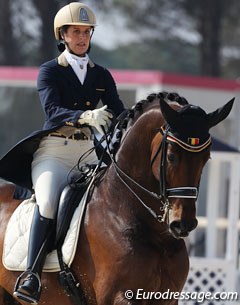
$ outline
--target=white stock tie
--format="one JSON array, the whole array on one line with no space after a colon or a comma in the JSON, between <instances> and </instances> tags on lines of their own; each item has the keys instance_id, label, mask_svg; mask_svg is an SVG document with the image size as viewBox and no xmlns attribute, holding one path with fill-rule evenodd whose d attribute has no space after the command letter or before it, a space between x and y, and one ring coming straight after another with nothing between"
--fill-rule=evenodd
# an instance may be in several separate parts
<instances>
[{"instance_id":1,"label":"white stock tie","mask_svg":"<svg viewBox=\"0 0 240 305\"><path fill-rule=\"evenodd\" d=\"M66 49L64 52L67 60L68 62L71 66L78 78L81 83L82 84L83 84L86 76L87 70L87 66L89 58L87 54L85 57L79 57L69 53Z\"/></svg>"}]
</instances>

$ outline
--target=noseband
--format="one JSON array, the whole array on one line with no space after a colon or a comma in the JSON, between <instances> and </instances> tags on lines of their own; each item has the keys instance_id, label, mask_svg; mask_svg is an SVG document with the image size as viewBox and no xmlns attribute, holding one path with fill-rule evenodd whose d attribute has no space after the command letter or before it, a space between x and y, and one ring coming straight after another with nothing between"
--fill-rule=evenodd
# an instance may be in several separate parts
<instances>
[{"instance_id":1,"label":"noseband","mask_svg":"<svg viewBox=\"0 0 240 305\"><path fill-rule=\"evenodd\" d=\"M185 187L166 188L166 164L167 148L167 144L171 143L175 143L185 150L195 153L200 152L208 147L211 143L211 136L205 143L200 146L195 146L189 145L174 136L170 131L169 125L167 125L163 127L162 126L159 132L162 134L162 140L151 162L151 168L159 153L161 152L160 169L160 180L159 178L160 193L159 195L155 193L150 191L141 185L133 179L120 168L113 157L111 155L112 162L116 173L119 178L123 183L141 203L152 215L157 221L162 222L167 222L169 211L172 208L168 198L174 198L197 199L198 195L198 187ZM161 201L162 205L160 208L162 214L158 214L153 210L146 204L144 202L128 184L124 179L126 178L136 186L154 198Z\"/></svg>"}]
</instances>

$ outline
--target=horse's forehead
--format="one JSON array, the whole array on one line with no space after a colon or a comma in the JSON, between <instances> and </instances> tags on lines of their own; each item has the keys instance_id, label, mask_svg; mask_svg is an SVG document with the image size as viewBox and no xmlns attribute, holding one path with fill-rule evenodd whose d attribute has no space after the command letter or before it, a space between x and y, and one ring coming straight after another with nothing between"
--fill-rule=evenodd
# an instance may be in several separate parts
<instances>
[{"instance_id":1,"label":"horse's forehead","mask_svg":"<svg viewBox=\"0 0 240 305\"><path fill-rule=\"evenodd\" d=\"M189 105L182 107L178 112L180 117L184 124L185 121L187 125L188 124L192 124L193 129L196 125L195 121L199 124L200 124L202 128L208 128L207 123L207 114L201 107L193 105Z\"/></svg>"},{"instance_id":2,"label":"horse's forehead","mask_svg":"<svg viewBox=\"0 0 240 305\"><path fill-rule=\"evenodd\" d=\"M189 105L182 108L178 111L179 115L179 119L174 121L170 122L170 129L173 134L178 138L184 142L188 144L192 144L197 143L194 145L200 145L206 142L210 138L207 116L206 112L198 106Z\"/></svg>"}]
</instances>

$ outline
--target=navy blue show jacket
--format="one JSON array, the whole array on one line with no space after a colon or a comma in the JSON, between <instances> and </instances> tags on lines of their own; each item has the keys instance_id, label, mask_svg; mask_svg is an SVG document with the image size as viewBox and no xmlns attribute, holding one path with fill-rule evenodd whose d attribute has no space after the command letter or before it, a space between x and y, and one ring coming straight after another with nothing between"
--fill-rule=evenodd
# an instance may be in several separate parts
<instances>
[{"instance_id":1,"label":"navy blue show jacket","mask_svg":"<svg viewBox=\"0 0 240 305\"><path fill-rule=\"evenodd\" d=\"M78 119L83 112L87 110L91 110L95 109L100 100L111 110L118 116L124 109L123 104L119 98L114 80L108 70L96 64L89 60L86 77L83 86L79 80L63 54L62 53L59 57L43 64L40 68L38 77L37 86L43 110L45 114L45 121L42 129L34 132L14 146L0 161L0 177L23 187L30 189L32 188L31 171L31 165L34 153L37 149L42 138L51 132L56 130L62 126L71 126L76 127Z\"/></svg>"}]
</instances>

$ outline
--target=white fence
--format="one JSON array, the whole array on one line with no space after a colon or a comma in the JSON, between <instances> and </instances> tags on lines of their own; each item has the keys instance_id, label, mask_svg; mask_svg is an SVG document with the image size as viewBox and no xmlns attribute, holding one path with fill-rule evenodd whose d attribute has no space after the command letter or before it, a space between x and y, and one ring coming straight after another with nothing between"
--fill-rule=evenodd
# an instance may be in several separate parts
<instances>
[{"instance_id":1,"label":"white fence","mask_svg":"<svg viewBox=\"0 0 240 305\"><path fill-rule=\"evenodd\" d=\"M240 300L226 300L226 294L232 292L238 292L238 298L240 295L239 257L239 234L240 222L239 217L240 195L240 154L227 152L212 152L212 159L209 163L204 178L203 189L199 191L204 193L204 200L206 200L205 211L201 211L203 215L198 218L199 222L198 228L191 236L187 242L190 250L190 269L187 281L183 291L191 293L207 292L211 294L212 299L202 301L198 300L181 300L180 305L195 305L199 304L210 305L221 305L240 304ZM222 293L222 299L218 300L214 297L215 293ZM200 241L200 247L197 245ZM205 203L201 202L199 205Z\"/></svg>"}]
</instances>

